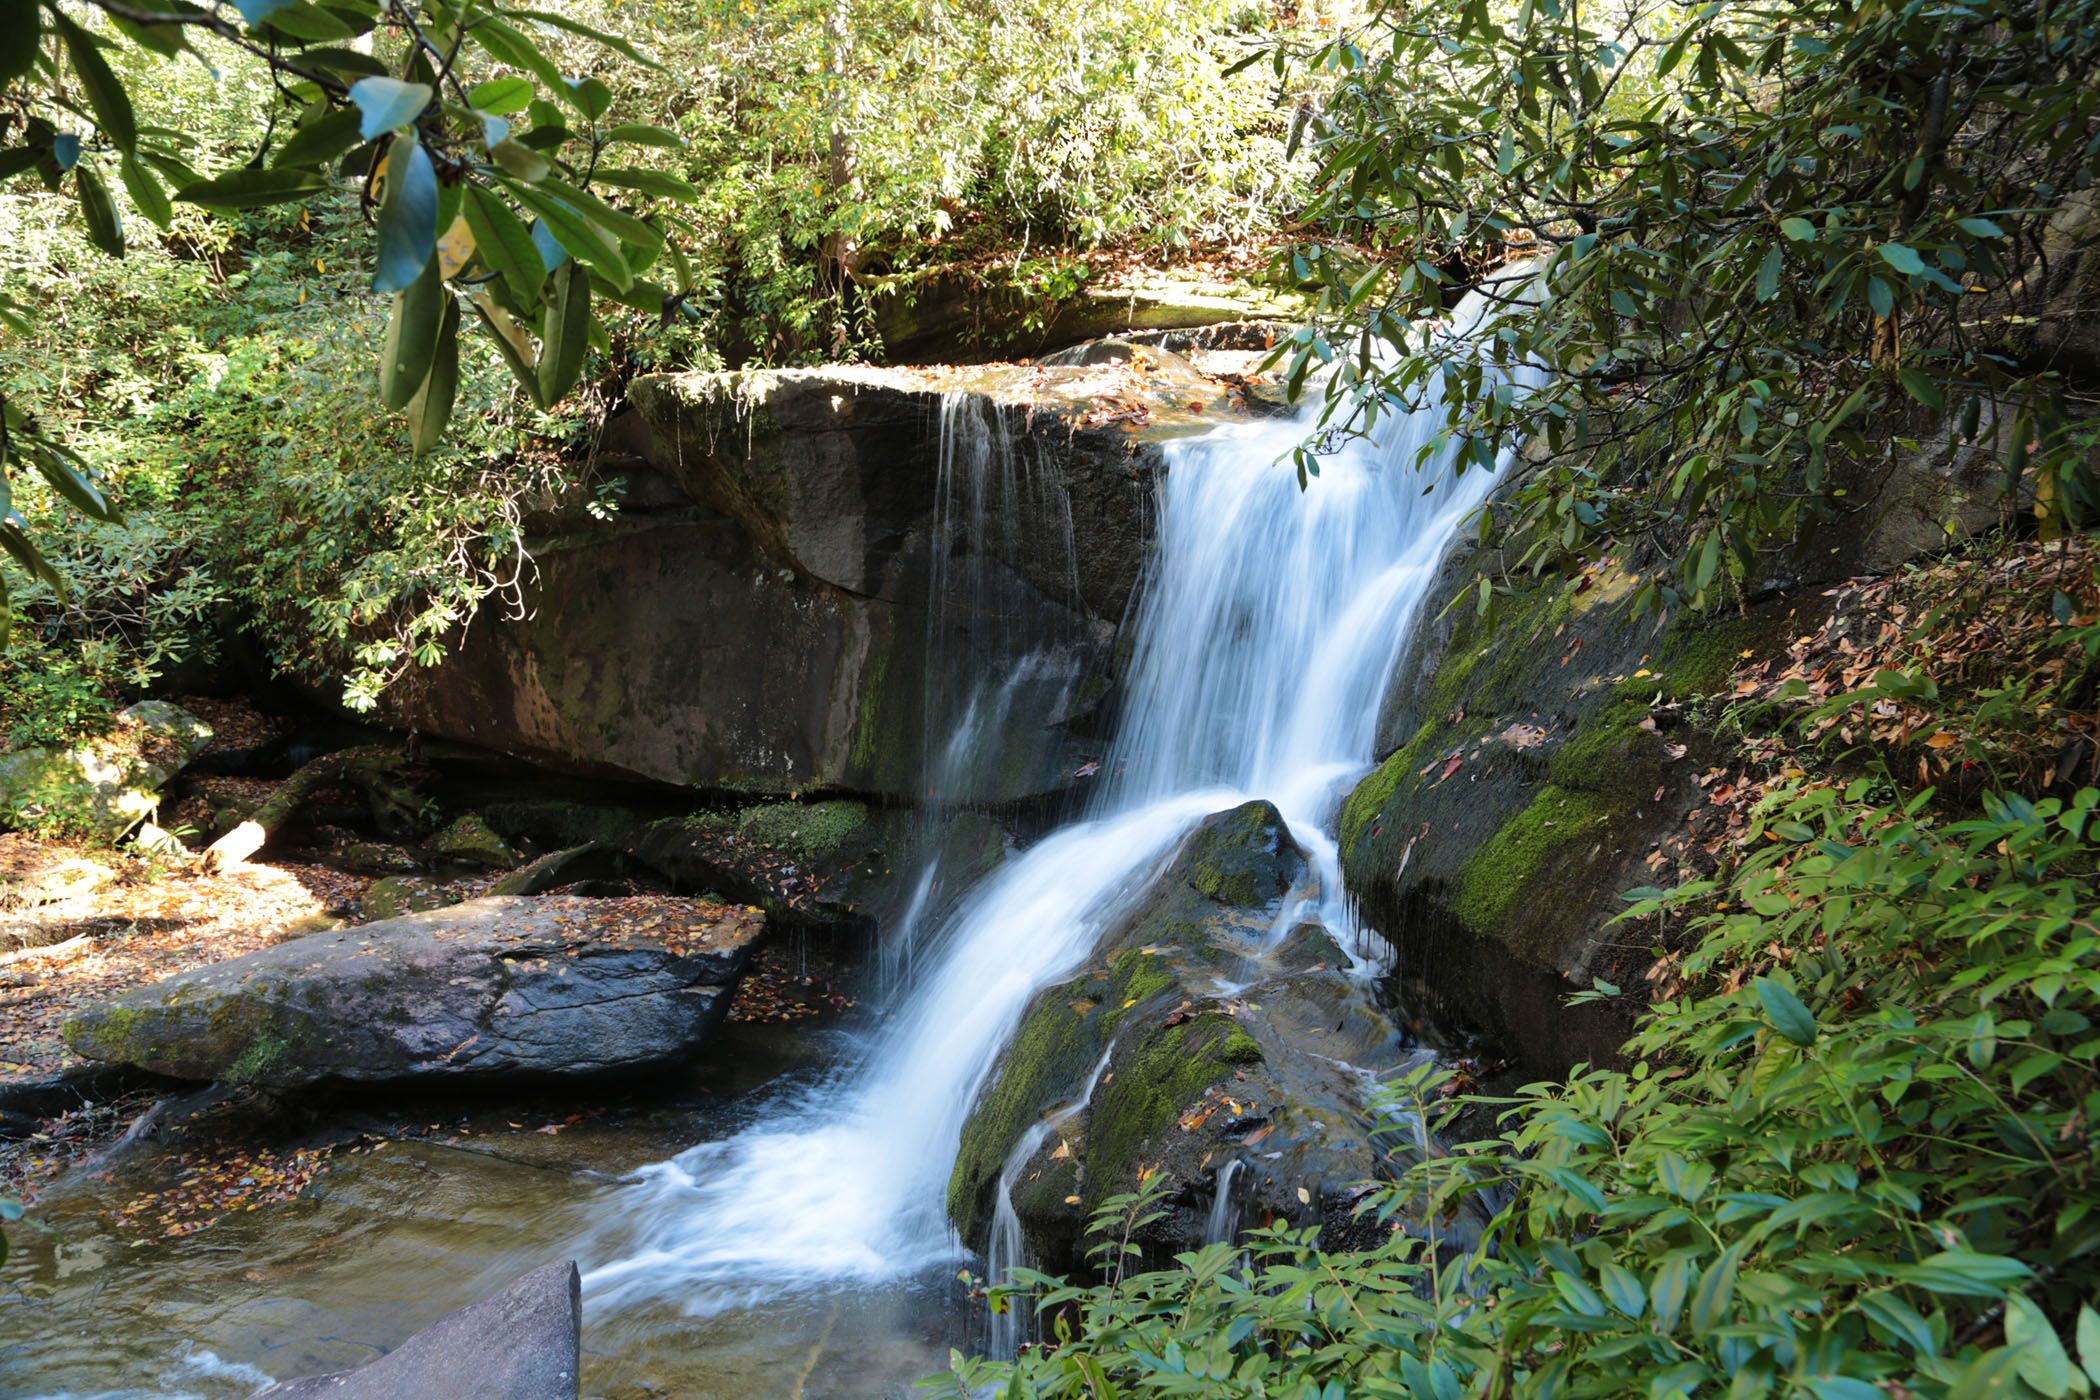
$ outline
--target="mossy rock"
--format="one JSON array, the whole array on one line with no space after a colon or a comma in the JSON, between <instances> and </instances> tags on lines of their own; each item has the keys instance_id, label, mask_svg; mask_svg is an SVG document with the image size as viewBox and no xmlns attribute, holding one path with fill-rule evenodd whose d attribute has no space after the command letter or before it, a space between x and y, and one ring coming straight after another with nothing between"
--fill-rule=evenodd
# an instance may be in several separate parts
<instances>
[{"instance_id":1,"label":"mossy rock","mask_svg":"<svg viewBox=\"0 0 2100 1400\"><path fill-rule=\"evenodd\" d=\"M212 731L201 719L165 701L142 701L119 712L110 732L66 749L26 749L0 755L0 826L83 836L112 844L156 809L161 788L196 756L210 739Z\"/></svg>"},{"instance_id":2,"label":"mossy rock","mask_svg":"<svg viewBox=\"0 0 2100 1400\"><path fill-rule=\"evenodd\" d=\"M1781 607L1746 617L1682 614L1663 620L1631 610L1640 572L1631 566L1607 568L1581 585L1555 579L1509 598L1484 618L1469 603L1443 610L1470 582L1478 557L1462 547L1450 559L1384 709L1386 757L1345 799L1338 828L1345 876L1369 923L1396 944L1408 1003L1453 1033L1482 1034L1532 1075L1557 1074L1577 1060L1610 1060L1628 1028L1623 1014L1605 1007L1564 1008L1565 997L1600 976L1623 985L1638 978L1639 950L1621 949L1606 927L1623 906L1620 890L1647 882L1643 859L1704 798L1695 777L1723 748L1707 727L1723 705L1731 674L1744 658L1777 654L1791 626Z\"/></svg>"},{"instance_id":3,"label":"mossy rock","mask_svg":"<svg viewBox=\"0 0 2100 1400\"><path fill-rule=\"evenodd\" d=\"M1365 1074L1397 1067L1409 1053L1405 1041L1345 969L1348 959L1325 932L1309 926L1270 940L1277 916L1306 875L1306 862L1271 805L1254 803L1209 818L1192 833L1148 895L1101 943L1087 971L1037 995L965 1125L949 1187L949 1216L968 1239L979 1239L993 1211L1000 1181L1031 1125L1054 1113L1057 1127L1012 1178L1012 1200L1032 1256L1052 1272L1082 1263L1084 1222L1106 1199L1156 1178L1163 1193L1163 1215L1141 1237L1147 1252L1162 1257L1200 1243L1220 1166L1239 1159L1252 1215L1338 1229L1349 1219L1348 1186L1388 1170L1381 1130L1365 1102Z\"/></svg>"},{"instance_id":4,"label":"mossy rock","mask_svg":"<svg viewBox=\"0 0 2100 1400\"><path fill-rule=\"evenodd\" d=\"M512 869L520 863L518 853L479 814L469 813L457 818L432 837L428 845L433 854L448 862L497 869Z\"/></svg>"},{"instance_id":5,"label":"mossy rock","mask_svg":"<svg viewBox=\"0 0 2100 1400\"><path fill-rule=\"evenodd\" d=\"M369 886L360 900L360 912L366 922L389 920L408 914L440 909L456 902L455 898L435 883L423 877L408 875L396 875L379 879Z\"/></svg>"}]
</instances>

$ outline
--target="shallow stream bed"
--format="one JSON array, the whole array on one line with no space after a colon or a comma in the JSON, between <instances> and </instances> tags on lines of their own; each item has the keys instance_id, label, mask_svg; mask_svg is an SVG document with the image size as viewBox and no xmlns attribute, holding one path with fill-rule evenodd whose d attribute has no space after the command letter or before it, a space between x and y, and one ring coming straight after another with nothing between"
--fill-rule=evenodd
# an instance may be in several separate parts
<instances>
[{"instance_id":1,"label":"shallow stream bed","mask_svg":"<svg viewBox=\"0 0 2100 1400\"><path fill-rule=\"evenodd\" d=\"M13 1229L14 1254L0 1275L0 1396L243 1398L268 1381L362 1365L451 1310L489 1294L525 1270L567 1256L592 1265L597 1242L619 1233L622 1175L697 1142L733 1131L770 1095L821 1074L854 1051L853 1033L734 1025L678 1087L677 1102L586 1113L574 1124L547 1107L405 1108L407 1135L333 1155L325 1172L294 1199L235 1209L202 1230L172 1238L160 1234L151 1210L126 1220L124 1207L182 1181L183 1157L201 1145L180 1135L131 1148L102 1172L76 1173L40 1200L35 1214L53 1233ZM916 1282L687 1317L675 1298L610 1314L585 1300L583 1394L602 1397L664 1396L762 1400L908 1393L914 1381L943 1369L949 1346L962 1344L960 1293L952 1268ZM323 1139L339 1126L324 1120L304 1130Z\"/></svg>"}]
</instances>

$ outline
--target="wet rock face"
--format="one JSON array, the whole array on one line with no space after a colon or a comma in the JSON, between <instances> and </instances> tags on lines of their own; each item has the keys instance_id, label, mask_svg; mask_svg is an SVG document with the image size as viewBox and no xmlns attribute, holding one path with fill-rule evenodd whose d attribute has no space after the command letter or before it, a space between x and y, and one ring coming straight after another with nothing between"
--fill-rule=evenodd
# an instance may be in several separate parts
<instances>
[{"instance_id":1,"label":"wet rock face","mask_svg":"<svg viewBox=\"0 0 2100 1400\"><path fill-rule=\"evenodd\" d=\"M539 575L528 617L478 619L446 664L389 700L396 722L581 772L760 795L826 789L921 800L929 731L944 743L976 691L995 694L1028 744L969 768L967 789L939 795L966 802L1010 802L1060 790L1095 749L1116 632L1144 561L1156 455L1119 426L1085 428L1074 411L1036 414L1010 393L972 395L953 451L997 458L977 529L957 496L941 505L941 389L897 370L837 369L643 378L630 391L646 428L625 468L634 488L618 519L532 542ZM928 718L929 682L953 690L955 714ZM968 470L951 459L950 482L960 491Z\"/></svg>"},{"instance_id":2,"label":"wet rock face","mask_svg":"<svg viewBox=\"0 0 2100 1400\"><path fill-rule=\"evenodd\" d=\"M573 1261L536 1268L493 1296L447 1315L376 1361L354 1370L286 1381L263 1390L255 1400L396 1400L402 1397L485 1396L511 1400L573 1400L579 1393L580 1327L580 1281Z\"/></svg>"},{"instance_id":3,"label":"wet rock face","mask_svg":"<svg viewBox=\"0 0 2100 1400\"><path fill-rule=\"evenodd\" d=\"M182 1079L242 1082L284 1088L333 1081L376 1083L571 1076L681 1061L698 1049L722 1016L763 918L753 910L689 900L490 896L439 910L293 939L255 953L192 970L94 1008L68 1022L63 1033L76 1053Z\"/></svg>"},{"instance_id":4,"label":"wet rock face","mask_svg":"<svg viewBox=\"0 0 2100 1400\"><path fill-rule=\"evenodd\" d=\"M1211 1221L1220 1172L1236 1161L1226 1223L1278 1219L1321 1228L1331 1242L1350 1237L1362 1184L1388 1174L1410 1145L1382 1128L1368 1109L1370 1078L1396 1072L1413 1060L1395 1028L1345 971L1347 959L1324 931L1310 925L1277 933L1286 899L1295 899L1308 867L1272 805L1256 801L1205 820L1140 907L1103 943L1086 972L1039 995L967 1124L949 1189L950 1216L969 1240L984 1240L1004 1174L1030 1255L1055 1272L1082 1264L1086 1218L1107 1198L1136 1188L1141 1173L1163 1183L1165 1216L1141 1238L1161 1255L1200 1245Z\"/></svg>"}]
</instances>

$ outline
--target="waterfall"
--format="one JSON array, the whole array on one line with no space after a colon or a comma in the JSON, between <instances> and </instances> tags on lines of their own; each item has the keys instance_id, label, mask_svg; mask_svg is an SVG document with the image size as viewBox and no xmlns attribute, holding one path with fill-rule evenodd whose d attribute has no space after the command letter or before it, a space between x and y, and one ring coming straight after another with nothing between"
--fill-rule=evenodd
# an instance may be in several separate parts
<instances>
[{"instance_id":1,"label":"waterfall","mask_svg":"<svg viewBox=\"0 0 2100 1400\"><path fill-rule=\"evenodd\" d=\"M1072 1099L1044 1116L1023 1133L1003 1165L997 1184L994 1215L986 1251L986 1279L993 1285L1011 1284L1013 1270L1029 1263L1020 1221L1012 1197L1018 1177L1053 1133L1083 1110L1113 1057L1114 1045L1112 1041ZM991 1314L986 1354L1002 1359L1012 1359L1029 1329L1030 1318L1019 1299L1010 1299L1004 1312Z\"/></svg>"},{"instance_id":2,"label":"waterfall","mask_svg":"<svg viewBox=\"0 0 2100 1400\"><path fill-rule=\"evenodd\" d=\"M1140 899L1197 821L1255 796L1273 801L1313 860L1313 892L1278 925L1316 917L1339 934L1350 926L1330 825L1347 783L1370 764L1380 696L1448 544L1487 495L1489 473L1457 470L1451 448L1416 470L1417 456L1442 424L1434 409L1387 418L1375 441L1341 445L1305 492L1280 458L1315 426L1311 415L1236 425L1167 446L1157 550L1143 585L1121 729L1091 811L1011 859L942 917L927 920L912 957L920 972L862 1063L768 1111L744 1132L643 1169L622 1196L622 1238L585 1279L585 1294L599 1310L664 1295L694 1313L917 1276L963 1255L944 1216L944 1188L968 1111L1035 991L1081 967L1100 936ZM1003 746L977 726L977 761ZM1452 356L1469 353L1467 342L1443 331Z\"/></svg>"},{"instance_id":3,"label":"waterfall","mask_svg":"<svg viewBox=\"0 0 2100 1400\"><path fill-rule=\"evenodd\" d=\"M1238 1210L1232 1196L1232 1182L1245 1164L1242 1159L1234 1158L1221 1165L1215 1175L1215 1195L1202 1238L1202 1244L1229 1242L1236 1238L1238 1227Z\"/></svg>"}]
</instances>

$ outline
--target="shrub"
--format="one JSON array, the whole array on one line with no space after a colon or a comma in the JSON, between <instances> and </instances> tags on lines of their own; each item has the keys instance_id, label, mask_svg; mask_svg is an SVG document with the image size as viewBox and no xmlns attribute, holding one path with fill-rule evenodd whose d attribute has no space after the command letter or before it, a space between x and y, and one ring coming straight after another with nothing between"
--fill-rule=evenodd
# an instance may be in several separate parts
<instances>
[{"instance_id":1,"label":"shrub","mask_svg":"<svg viewBox=\"0 0 2100 1400\"><path fill-rule=\"evenodd\" d=\"M1224 1245L1182 1257L1178 1267L1092 1288L1040 1283L1036 1309L1060 1317L1057 1342L1009 1367L958 1359L951 1384L1013 1395L1784 1396L1823 1400L2085 1394L2100 1377L2100 1317L2088 1305L2100 1232L2091 1125L2100 1114L2100 925L2092 916L2100 846L2100 792L2086 787L2065 800L1994 797L1970 820L1936 819L1927 794L1895 798L1863 778L1846 787L1799 785L1769 795L1751 831L1752 854L1724 881L1639 893L1631 917L1674 911L1689 917L1685 991L1652 1007L1629 1044L1630 1068L1592 1069L1485 1104L1503 1114L1500 1134L1430 1158L1365 1203L1399 1225L1380 1249L1323 1254L1309 1233L1270 1228L1248 1237L1244 1267ZM1465 1196L1484 1198L1495 1220L1477 1249L1438 1252L1436 1223ZM1436 1125L1456 1110L1417 1081L1404 1106Z\"/></svg>"}]
</instances>

